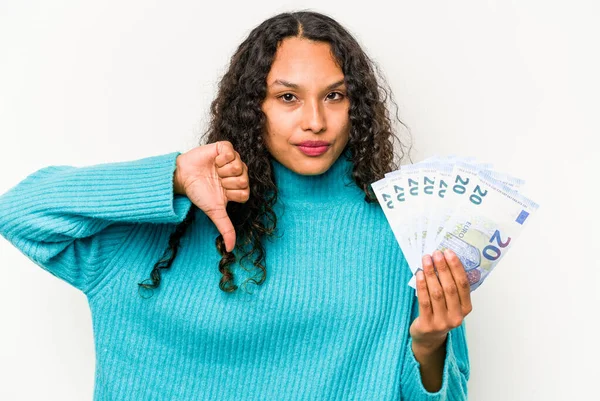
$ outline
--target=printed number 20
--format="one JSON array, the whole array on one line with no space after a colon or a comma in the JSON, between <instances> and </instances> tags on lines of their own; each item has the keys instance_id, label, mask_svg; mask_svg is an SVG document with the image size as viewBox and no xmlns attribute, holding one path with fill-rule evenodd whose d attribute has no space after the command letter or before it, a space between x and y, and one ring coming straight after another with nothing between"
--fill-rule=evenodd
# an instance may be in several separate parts
<instances>
[{"instance_id":1,"label":"printed number 20","mask_svg":"<svg viewBox=\"0 0 600 401\"><path fill-rule=\"evenodd\" d=\"M485 258L491 261L495 261L501 256L501 252L500 248L506 248L510 243L512 237L507 237L506 243L502 241L499 230L496 230L488 242L492 243L496 241L499 247L492 245L488 245L483 249L482 253Z\"/></svg>"}]
</instances>

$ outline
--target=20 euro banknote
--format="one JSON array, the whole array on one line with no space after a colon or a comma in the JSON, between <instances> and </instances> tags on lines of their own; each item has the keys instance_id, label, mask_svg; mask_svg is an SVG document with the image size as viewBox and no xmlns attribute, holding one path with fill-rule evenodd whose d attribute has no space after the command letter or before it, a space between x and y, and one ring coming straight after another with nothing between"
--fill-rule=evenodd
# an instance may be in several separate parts
<instances>
[{"instance_id":1,"label":"20 euro banknote","mask_svg":"<svg viewBox=\"0 0 600 401\"><path fill-rule=\"evenodd\" d=\"M458 198L451 215L444 225L435 250L443 251L448 248L454 251L462 263L470 283L471 291L477 289L514 244L517 238L533 213L538 209L539 205L524 196L501 181L494 179L489 172L482 171L478 174L466 195ZM409 285L415 288L415 276L410 279Z\"/></svg>"}]
</instances>

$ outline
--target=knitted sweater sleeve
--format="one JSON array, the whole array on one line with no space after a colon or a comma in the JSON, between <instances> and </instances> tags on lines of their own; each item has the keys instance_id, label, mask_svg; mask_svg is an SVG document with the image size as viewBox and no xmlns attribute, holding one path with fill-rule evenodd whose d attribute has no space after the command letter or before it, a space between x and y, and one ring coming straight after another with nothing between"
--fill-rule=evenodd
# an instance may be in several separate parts
<instances>
[{"instance_id":1,"label":"knitted sweater sleeve","mask_svg":"<svg viewBox=\"0 0 600 401\"><path fill-rule=\"evenodd\" d=\"M423 387L420 371L420 366L412 351L412 339L409 334L404 357L404 362L401 375L401 401L462 401L467 400L467 383L470 373L470 368L464 319L462 325L450 331L447 338L446 347L446 356L444 362L442 384L440 390L434 393L428 391ZM411 323L418 315L418 302L416 297L412 297L412 312Z\"/></svg>"},{"instance_id":2,"label":"knitted sweater sleeve","mask_svg":"<svg viewBox=\"0 0 600 401\"><path fill-rule=\"evenodd\" d=\"M121 245L136 223L179 223L184 219L191 205L188 197L173 194L173 175L178 151L168 154L131 161L100 164L86 167L54 166L45 167L31 174L0 196L0 234L33 262L87 294L100 280L104 269Z\"/></svg>"}]
</instances>

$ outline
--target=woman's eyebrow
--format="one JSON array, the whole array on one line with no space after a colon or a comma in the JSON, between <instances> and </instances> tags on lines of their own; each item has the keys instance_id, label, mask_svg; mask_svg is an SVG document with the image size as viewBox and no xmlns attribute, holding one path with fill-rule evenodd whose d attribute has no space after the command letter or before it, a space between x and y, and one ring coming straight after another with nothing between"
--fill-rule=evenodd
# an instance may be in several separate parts
<instances>
[{"instance_id":1,"label":"woman's eyebrow","mask_svg":"<svg viewBox=\"0 0 600 401\"><path fill-rule=\"evenodd\" d=\"M295 89L299 89L299 85L285 80L280 79L276 79L270 86L280 85L283 86ZM340 80L327 86L327 89L330 90L338 87L345 83L345 82L344 78Z\"/></svg>"}]
</instances>

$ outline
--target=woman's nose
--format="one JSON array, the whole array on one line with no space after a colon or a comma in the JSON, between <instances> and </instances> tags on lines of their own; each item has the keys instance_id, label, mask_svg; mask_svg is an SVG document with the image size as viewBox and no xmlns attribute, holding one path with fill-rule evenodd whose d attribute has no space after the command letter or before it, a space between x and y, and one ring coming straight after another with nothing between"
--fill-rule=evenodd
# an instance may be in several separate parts
<instances>
[{"instance_id":1,"label":"woman's nose","mask_svg":"<svg viewBox=\"0 0 600 401\"><path fill-rule=\"evenodd\" d=\"M310 130L316 133L323 131L326 127L326 122L325 115L323 107L322 102L315 100L308 100L303 104L302 127L303 130Z\"/></svg>"}]
</instances>

